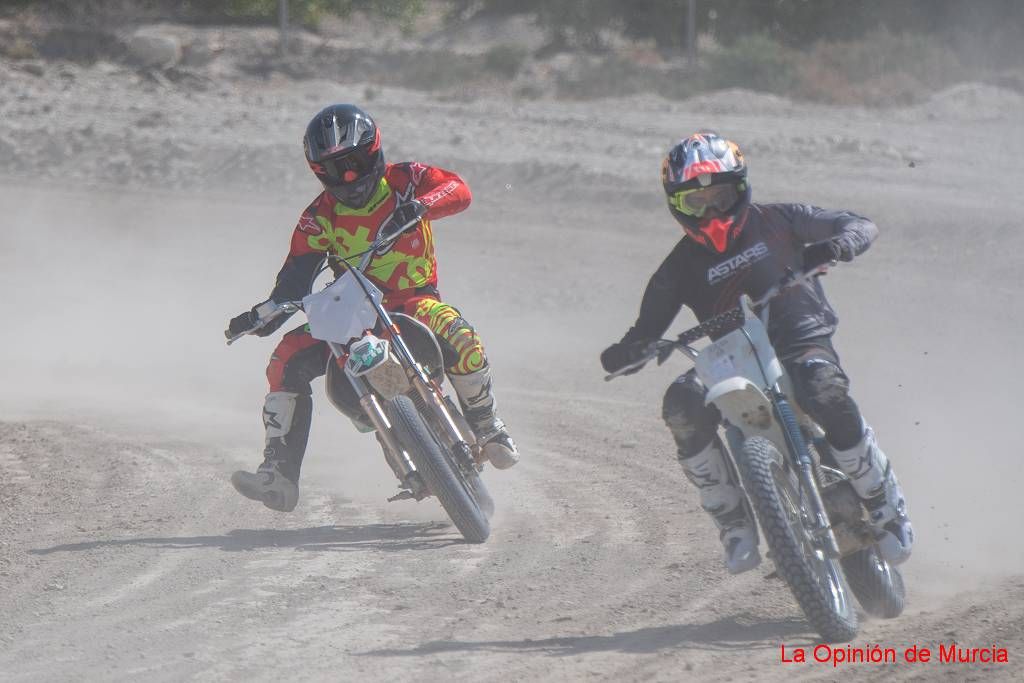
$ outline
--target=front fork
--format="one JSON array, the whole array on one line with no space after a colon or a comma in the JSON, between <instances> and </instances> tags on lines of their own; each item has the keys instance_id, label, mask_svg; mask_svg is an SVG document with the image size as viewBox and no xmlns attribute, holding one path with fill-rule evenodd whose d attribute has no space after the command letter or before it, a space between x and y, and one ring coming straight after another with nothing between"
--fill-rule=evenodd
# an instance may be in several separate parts
<instances>
[{"instance_id":1,"label":"front fork","mask_svg":"<svg viewBox=\"0 0 1024 683\"><path fill-rule=\"evenodd\" d=\"M813 526L812 533L818 540L823 542L824 549L831 558L839 558L841 554L825 505L821 497L814 469L814 464L793 409L777 383L770 391L770 396L790 452L794 460L802 491L806 493Z\"/></svg>"},{"instance_id":2,"label":"front fork","mask_svg":"<svg viewBox=\"0 0 1024 683\"><path fill-rule=\"evenodd\" d=\"M452 415L443 397L440 387L426 377L425 373L421 371L411 371L410 380L420 397L423 403L435 416L446 448L453 453L457 453L460 466L464 465L475 466L476 462L468 442Z\"/></svg>"},{"instance_id":3,"label":"front fork","mask_svg":"<svg viewBox=\"0 0 1024 683\"><path fill-rule=\"evenodd\" d=\"M402 484L406 486L409 481L409 475L416 471L416 467L396 437L389 421L377 397L362 378L354 376L345 370L345 374L357 395L361 407L370 420L382 442L386 461ZM420 367L407 368L407 375L422 404L435 416L441 427L440 431L446 447L458 453L463 463L474 463L470 448L444 402L439 388L427 379L425 374ZM329 343L330 347L336 358L344 357L344 350L339 344Z\"/></svg>"},{"instance_id":4,"label":"front fork","mask_svg":"<svg viewBox=\"0 0 1024 683\"><path fill-rule=\"evenodd\" d=\"M343 368L344 373L357 395L361 407L375 429L378 437L382 442L385 459L400 482L405 486L409 480L409 475L416 471L415 466L399 442L385 413L377 397L370 389L362 378L351 375L347 370ZM336 359L344 357L344 350L340 345L328 342Z\"/></svg>"},{"instance_id":5,"label":"front fork","mask_svg":"<svg viewBox=\"0 0 1024 683\"><path fill-rule=\"evenodd\" d=\"M398 328L386 310L378 304L374 303L377 312L386 327L392 332L391 339L405 369L407 378L419 396L422 408L435 416L439 432L445 446L450 452L457 453L460 460L460 466L464 463L470 466L476 464L471 450L466 439L451 415L444 401L440 386L431 380L423 368L416 360L402 337Z\"/></svg>"}]
</instances>

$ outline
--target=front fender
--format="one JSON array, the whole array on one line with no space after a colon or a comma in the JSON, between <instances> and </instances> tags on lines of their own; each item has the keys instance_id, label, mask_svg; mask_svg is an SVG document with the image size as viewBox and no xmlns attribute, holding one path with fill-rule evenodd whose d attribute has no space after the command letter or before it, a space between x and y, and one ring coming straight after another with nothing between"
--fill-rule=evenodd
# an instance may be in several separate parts
<instances>
[{"instance_id":1,"label":"front fender","mask_svg":"<svg viewBox=\"0 0 1024 683\"><path fill-rule=\"evenodd\" d=\"M774 415L773 407L767 396L753 383L742 377L734 377L715 384L708 390L705 403L715 405L729 423L741 431L744 437L761 436L772 441L784 452L786 441Z\"/></svg>"}]
</instances>

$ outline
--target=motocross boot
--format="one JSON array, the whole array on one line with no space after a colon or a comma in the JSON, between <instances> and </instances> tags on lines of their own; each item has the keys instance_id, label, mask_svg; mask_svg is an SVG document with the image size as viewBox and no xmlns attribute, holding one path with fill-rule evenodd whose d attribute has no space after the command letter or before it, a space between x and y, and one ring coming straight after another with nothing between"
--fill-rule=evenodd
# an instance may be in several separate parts
<instances>
[{"instance_id":1,"label":"motocross boot","mask_svg":"<svg viewBox=\"0 0 1024 683\"><path fill-rule=\"evenodd\" d=\"M904 495L889 461L878 445L873 430L865 424L861 441L850 449L842 450L832 447L833 455L840 468L850 479L850 483L863 501L868 511L871 525L882 557L893 565L900 564L909 558L914 540L914 532L908 516Z\"/></svg>"},{"instance_id":2,"label":"motocross boot","mask_svg":"<svg viewBox=\"0 0 1024 683\"><path fill-rule=\"evenodd\" d=\"M466 418L472 428L484 455L496 469L509 469L519 461L519 453L503 422L496 414L496 403L493 394L489 366L485 365L482 369L466 374L452 374L448 376L457 395Z\"/></svg>"},{"instance_id":3,"label":"motocross boot","mask_svg":"<svg viewBox=\"0 0 1024 683\"><path fill-rule=\"evenodd\" d=\"M710 514L719 530L720 539L725 549L725 566L731 574L738 574L757 567L761 560L758 548L758 537L755 523L742 491L733 478L732 469L726 460L722 443L717 434L710 444L696 455L679 457L685 476L699 489L701 507Z\"/></svg>"},{"instance_id":4,"label":"motocross boot","mask_svg":"<svg viewBox=\"0 0 1024 683\"><path fill-rule=\"evenodd\" d=\"M310 396L281 391L269 393L266 397L263 412L263 419L266 431L266 443L264 451L264 460L255 473L235 471L230 480L237 491L248 498L260 501L267 507L276 511L289 512L295 509L299 495L298 482L301 465L309 434L312 403Z\"/></svg>"}]
</instances>

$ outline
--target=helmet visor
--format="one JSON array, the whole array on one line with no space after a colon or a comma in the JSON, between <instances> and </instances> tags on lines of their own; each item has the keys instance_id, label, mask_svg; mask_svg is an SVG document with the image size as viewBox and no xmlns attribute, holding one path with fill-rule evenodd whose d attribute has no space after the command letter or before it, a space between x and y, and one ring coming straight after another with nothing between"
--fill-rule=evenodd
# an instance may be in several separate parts
<instances>
[{"instance_id":1,"label":"helmet visor","mask_svg":"<svg viewBox=\"0 0 1024 683\"><path fill-rule=\"evenodd\" d=\"M318 174L325 183L336 186L355 183L373 173L380 153L379 150L370 154L361 149L356 149L342 156L325 159L319 162L322 172Z\"/></svg>"},{"instance_id":2,"label":"helmet visor","mask_svg":"<svg viewBox=\"0 0 1024 683\"><path fill-rule=\"evenodd\" d=\"M733 183L723 183L710 186L680 190L669 196L669 204L678 211L686 215L699 218L703 216L710 207L722 213L726 212L737 203L740 198L741 187Z\"/></svg>"}]
</instances>

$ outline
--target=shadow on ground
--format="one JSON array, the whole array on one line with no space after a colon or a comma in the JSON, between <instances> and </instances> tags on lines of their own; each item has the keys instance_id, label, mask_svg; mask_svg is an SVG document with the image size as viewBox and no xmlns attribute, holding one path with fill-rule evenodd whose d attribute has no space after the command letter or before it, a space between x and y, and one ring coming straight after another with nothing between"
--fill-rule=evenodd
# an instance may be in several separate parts
<instances>
[{"instance_id":1,"label":"shadow on ground","mask_svg":"<svg viewBox=\"0 0 1024 683\"><path fill-rule=\"evenodd\" d=\"M364 656L418 656L445 653L488 652L533 652L556 656L568 656L611 651L636 654L647 654L667 649L686 647L714 650L751 650L777 648L779 641L801 645L799 636L805 636L807 645L816 642L807 622L799 619L758 620L745 614L705 623L651 627L601 636L574 636L506 641L458 641L444 640L427 642L410 649L386 649L359 653Z\"/></svg>"},{"instance_id":2,"label":"shadow on ground","mask_svg":"<svg viewBox=\"0 0 1024 683\"><path fill-rule=\"evenodd\" d=\"M121 546L144 546L185 549L207 547L229 552L246 551L271 548L284 548L306 551L399 551L436 549L464 543L460 536L453 536L450 524L435 522L404 523L339 526L324 526L299 529L261 529L257 530L239 529L217 536L145 537L90 541L30 550L30 554L45 555L61 552L74 552Z\"/></svg>"}]
</instances>

